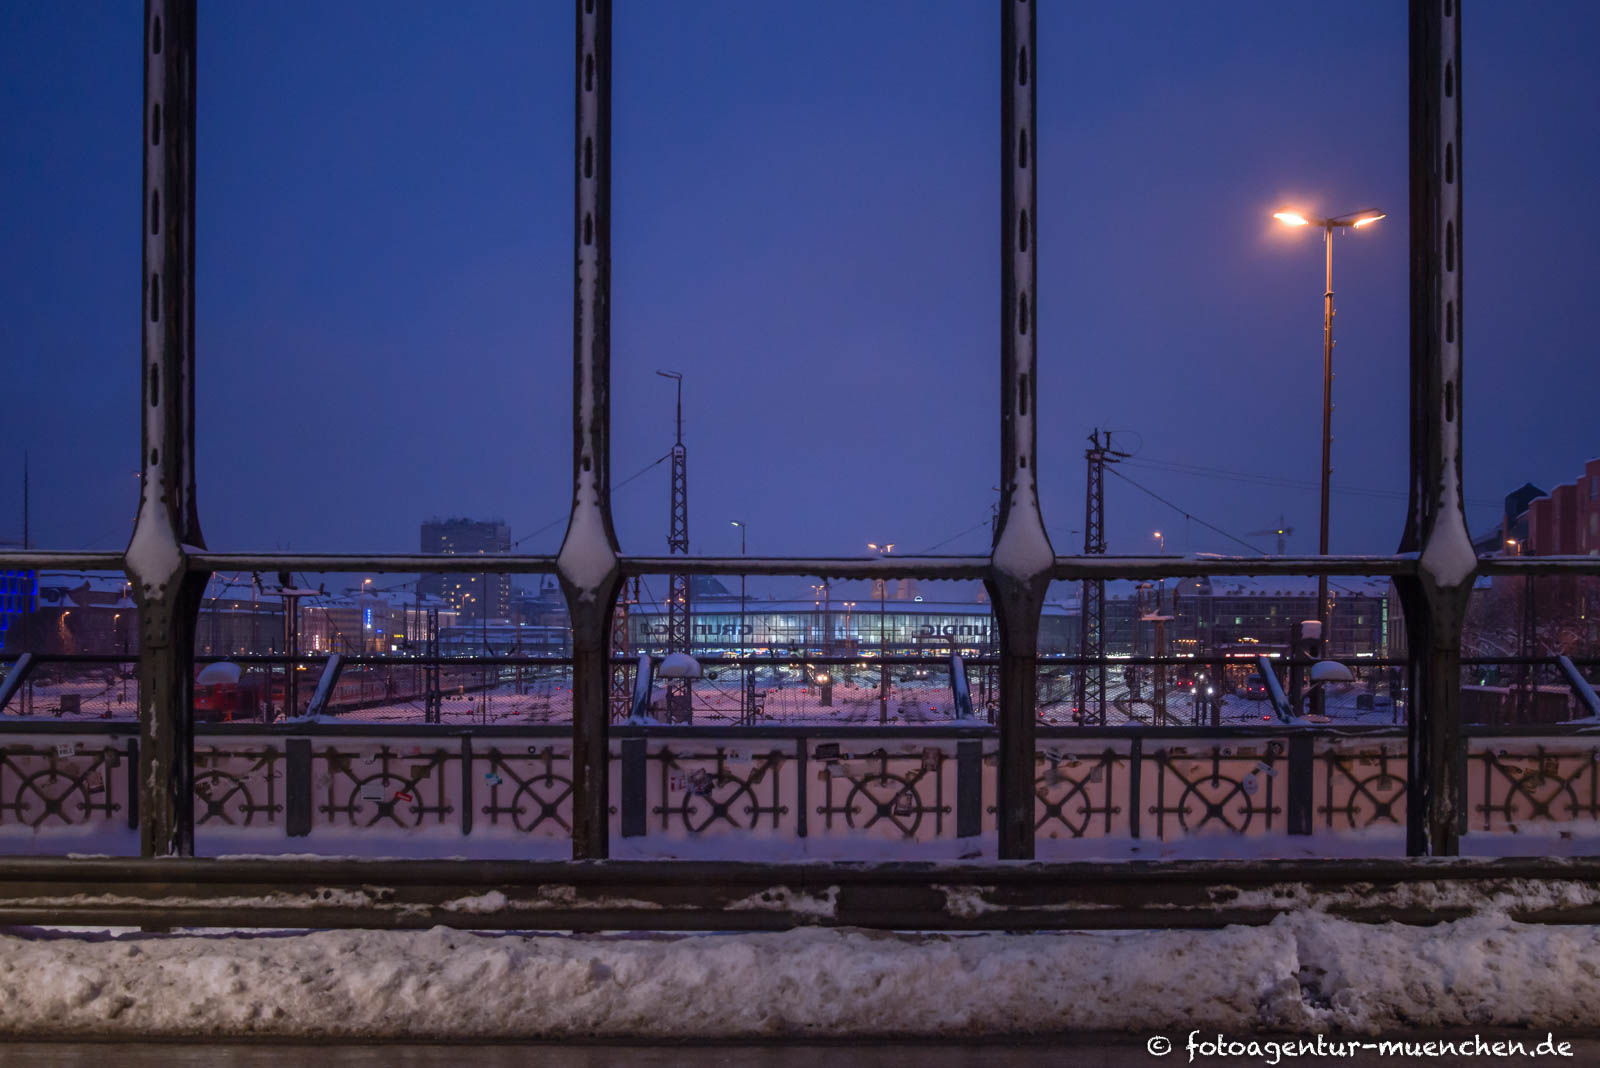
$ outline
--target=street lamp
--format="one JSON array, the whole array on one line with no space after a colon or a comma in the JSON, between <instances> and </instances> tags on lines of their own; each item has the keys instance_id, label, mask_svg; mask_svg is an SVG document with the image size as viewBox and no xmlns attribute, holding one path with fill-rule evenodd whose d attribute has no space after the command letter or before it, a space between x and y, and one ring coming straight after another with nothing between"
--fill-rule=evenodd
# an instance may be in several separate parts
<instances>
[{"instance_id":1,"label":"street lamp","mask_svg":"<svg viewBox=\"0 0 1600 1068\"><path fill-rule=\"evenodd\" d=\"M1333 345L1332 334L1334 313L1332 275L1333 235L1336 230L1364 228L1386 217L1385 212L1368 210L1335 217L1310 216L1287 210L1274 213L1274 218L1291 227L1317 226L1324 231L1325 254L1323 419L1319 555L1327 556L1329 549L1329 496L1331 473L1331 417L1332 361ZM1317 619L1323 624L1322 652L1327 652L1331 635L1328 631L1328 578L1326 572L1318 576Z\"/></svg>"},{"instance_id":2,"label":"street lamp","mask_svg":"<svg viewBox=\"0 0 1600 1068\"><path fill-rule=\"evenodd\" d=\"M365 578L361 587L361 646L360 651L361 655L365 655L368 649L368 604L367 600L368 588L373 582L373 578Z\"/></svg>"},{"instance_id":3,"label":"street lamp","mask_svg":"<svg viewBox=\"0 0 1600 1068\"><path fill-rule=\"evenodd\" d=\"M880 724L886 724L888 717L887 713L889 701L889 670L887 662L886 595L887 578L879 578L880 604ZM868 548L886 558L893 551L894 543L868 543Z\"/></svg>"},{"instance_id":4,"label":"street lamp","mask_svg":"<svg viewBox=\"0 0 1600 1068\"><path fill-rule=\"evenodd\" d=\"M1164 554L1164 537L1163 533L1159 531L1155 531L1152 536L1158 541L1158 547L1160 554Z\"/></svg>"},{"instance_id":5,"label":"street lamp","mask_svg":"<svg viewBox=\"0 0 1600 1068\"><path fill-rule=\"evenodd\" d=\"M739 633L741 697L740 706L742 720L746 717L748 710L750 688L748 674L745 669L746 649L745 631L746 619L746 574L740 573L740 600ZM740 530L740 557L746 556L746 543L747 521L730 521L732 525Z\"/></svg>"}]
</instances>

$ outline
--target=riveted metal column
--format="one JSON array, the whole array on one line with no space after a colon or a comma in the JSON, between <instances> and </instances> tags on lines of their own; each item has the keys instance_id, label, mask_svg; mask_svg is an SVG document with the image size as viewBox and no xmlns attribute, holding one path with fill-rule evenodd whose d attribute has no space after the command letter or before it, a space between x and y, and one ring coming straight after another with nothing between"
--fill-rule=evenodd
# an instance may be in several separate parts
<instances>
[{"instance_id":1,"label":"riveted metal column","mask_svg":"<svg viewBox=\"0 0 1600 1068\"><path fill-rule=\"evenodd\" d=\"M1400 551L1421 553L1418 575L1396 580L1405 611L1410 657L1408 852L1412 855L1456 855L1459 844L1458 808L1463 784L1456 756L1460 746L1460 636L1477 560L1464 519L1461 468L1462 418L1460 0L1412 0L1410 7L1410 93L1411 461L1410 506Z\"/></svg>"},{"instance_id":2,"label":"riveted metal column","mask_svg":"<svg viewBox=\"0 0 1600 1068\"><path fill-rule=\"evenodd\" d=\"M1054 557L1040 514L1035 467L1036 421L1036 169L1035 130L1036 102L1034 4L1024 0L1002 0L1002 321L1001 448L1002 472L999 526L987 582L1000 631L998 812L999 856L1008 860L1033 857L1035 817L1035 717L1038 623Z\"/></svg>"},{"instance_id":3,"label":"riveted metal column","mask_svg":"<svg viewBox=\"0 0 1600 1068\"><path fill-rule=\"evenodd\" d=\"M608 856L608 752L610 620L622 579L610 508L609 459L609 279L611 0L577 0L575 185L574 428L574 487L571 517L556 565L573 627L573 856L578 859Z\"/></svg>"},{"instance_id":4,"label":"riveted metal column","mask_svg":"<svg viewBox=\"0 0 1600 1068\"><path fill-rule=\"evenodd\" d=\"M195 0L146 0L144 36L144 170L141 229L143 236L142 335L139 401L142 427L141 498L125 564L139 608L140 643L139 688L140 739L138 775L141 848L145 856L193 855L192 712L195 625L207 574L187 570L186 552L203 546L195 500L193 307L196 49Z\"/></svg>"}]
</instances>

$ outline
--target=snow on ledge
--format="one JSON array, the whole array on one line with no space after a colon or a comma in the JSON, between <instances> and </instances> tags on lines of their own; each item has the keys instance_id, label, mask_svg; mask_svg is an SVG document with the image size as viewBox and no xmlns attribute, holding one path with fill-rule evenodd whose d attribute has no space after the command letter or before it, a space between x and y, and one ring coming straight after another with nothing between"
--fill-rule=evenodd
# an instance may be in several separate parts
<instances>
[{"instance_id":1,"label":"snow on ledge","mask_svg":"<svg viewBox=\"0 0 1600 1068\"><path fill-rule=\"evenodd\" d=\"M1600 972L1585 963L1600 955L1600 927L1520 925L1493 911L1431 928L1355 924L1310 910L1284 916L1267 927L1113 933L922 935L811 929L779 933L644 937L481 935L440 928L422 932L343 931L269 937L127 934L118 937L16 930L0 936L0 1033L38 1035L244 1035L451 1038L614 1036L670 1038L781 1035L961 1035L1078 1030L1156 1031L1177 1026L1245 1031L1378 1033L1403 1028L1590 1026L1600 994ZM492 907L493 901L462 901L463 909Z\"/></svg>"}]
</instances>

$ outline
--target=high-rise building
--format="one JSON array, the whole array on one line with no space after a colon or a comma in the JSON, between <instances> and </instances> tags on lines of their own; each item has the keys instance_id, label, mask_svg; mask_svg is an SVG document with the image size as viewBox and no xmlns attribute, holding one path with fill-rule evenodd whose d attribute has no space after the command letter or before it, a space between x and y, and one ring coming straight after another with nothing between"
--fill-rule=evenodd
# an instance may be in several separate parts
<instances>
[{"instance_id":1,"label":"high-rise building","mask_svg":"<svg viewBox=\"0 0 1600 1068\"><path fill-rule=\"evenodd\" d=\"M423 575L417 584L420 595L437 597L458 614L458 622L462 624L482 622L486 619L508 619L511 614L511 576L487 570L481 573L473 572ZM504 521L480 521L461 518L442 519L435 518L421 523L420 550L423 554L444 555L496 555L509 553L511 546L510 528Z\"/></svg>"}]
</instances>

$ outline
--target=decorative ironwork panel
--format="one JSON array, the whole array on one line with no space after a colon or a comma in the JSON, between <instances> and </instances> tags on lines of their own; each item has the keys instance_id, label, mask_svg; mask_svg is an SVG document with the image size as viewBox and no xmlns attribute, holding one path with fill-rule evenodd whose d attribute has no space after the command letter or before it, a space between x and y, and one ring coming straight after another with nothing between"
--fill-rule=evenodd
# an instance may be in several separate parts
<instances>
[{"instance_id":1,"label":"decorative ironwork panel","mask_svg":"<svg viewBox=\"0 0 1600 1068\"><path fill-rule=\"evenodd\" d=\"M1534 823L1571 824L1580 820L1600 821L1600 785L1595 764L1600 760L1600 747L1550 746L1519 740L1518 745L1492 744L1469 754L1468 794L1470 823L1475 830L1515 833Z\"/></svg>"},{"instance_id":2,"label":"decorative ironwork panel","mask_svg":"<svg viewBox=\"0 0 1600 1068\"><path fill-rule=\"evenodd\" d=\"M755 831L794 826L794 810L785 793L791 754L758 741L712 745L690 743L675 747L669 742L647 753L647 761L654 763L651 816L662 832L680 831L690 834Z\"/></svg>"},{"instance_id":3,"label":"decorative ironwork panel","mask_svg":"<svg viewBox=\"0 0 1600 1068\"><path fill-rule=\"evenodd\" d=\"M374 747L350 745L320 749L315 756L317 794L324 799L317 809L329 825L347 824L359 828L407 829L444 824L457 810L449 780L449 771L459 769L459 754L437 746L379 744Z\"/></svg>"},{"instance_id":4,"label":"decorative ironwork panel","mask_svg":"<svg viewBox=\"0 0 1600 1068\"><path fill-rule=\"evenodd\" d=\"M1317 761L1318 827L1334 831L1361 830L1386 825L1403 828L1406 814L1407 754L1403 741L1379 744L1365 743L1357 745L1335 743L1320 754Z\"/></svg>"},{"instance_id":5,"label":"decorative ironwork panel","mask_svg":"<svg viewBox=\"0 0 1600 1068\"><path fill-rule=\"evenodd\" d=\"M194 754L195 821L197 826L220 824L235 826L254 826L277 823L284 808L283 751L272 744L248 743L240 745L197 745Z\"/></svg>"},{"instance_id":6,"label":"decorative ironwork panel","mask_svg":"<svg viewBox=\"0 0 1600 1068\"><path fill-rule=\"evenodd\" d=\"M104 739L79 740L67 736L52 744L30 742L0 745L0 824L20 825L36 829L113 821L126 811L129 769L126 751Z\"/></svg>"},{"instance_id":7,"label":"decorative ironwork panel","mask_svg":"<svg viewBox=\"0 0 1600 1068\"><path fill-rule=\"evenodd\" d=\"M510 823L517 831L548 837L567 837L571 835L572 803L571 754L568 748L545 744L522 747L504 746L491 747L474 759L469 775L474 776L486 790L487 800L480 810L492 827Z\"/></svg>"},{"instance_id":8,"label":"decorative ironwork panel","mask_svg":"<svg viewBox=\"0 0 1600 1068\"><path fill-rule=\"evenodd\" d=\"M815 774L820 794L815 810L823 831L866 832L898 840L921 840L941 838L953 833L954 792L946 781L947 765L953 773L954 757L940 746L931 745L909 752L892 752L885 746L842 753L840 745L814 747L812 762L818 765Z\"/></svg>"},{"instance_id":9,"label":"decorative ironwork panel","mask_svg":"<svg viewBox=\"0 0 1600 1068\"><path fill-rule=\"evenodd\" d=\"M1041 749L1036 762L1039 772L1035 779L1036 805L1036 833L1043 838L1104 837L1129 831L1126 809L1129 793L1130 755L1108 747L1097 751L1091 744L1079 747L1055 746Z\"/></svg>"},{"instance_id":10,"label":"decorative ironwork panel","mask_svg":"<svg viewBox=\"0 0 1600 1068\"><path fill-rule=\"evenodd\" d=\"M1147 809L1155 819L1155 837L1165 840L1182 836L1217 833L1251 834L1273 831L1275 817L1281 816L1283 789L1276 781L1286 765L1284 741L1252 739L1248 742L1171 745L1151 752L1145 773L1154 777L1155 802Z\"/></svg>"}]
</instances>

